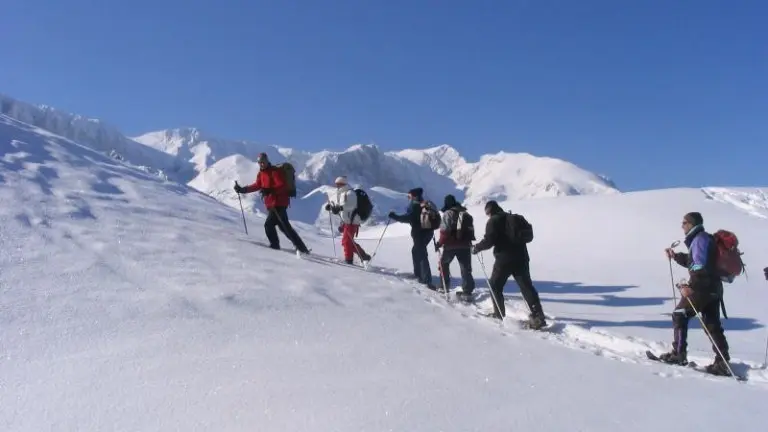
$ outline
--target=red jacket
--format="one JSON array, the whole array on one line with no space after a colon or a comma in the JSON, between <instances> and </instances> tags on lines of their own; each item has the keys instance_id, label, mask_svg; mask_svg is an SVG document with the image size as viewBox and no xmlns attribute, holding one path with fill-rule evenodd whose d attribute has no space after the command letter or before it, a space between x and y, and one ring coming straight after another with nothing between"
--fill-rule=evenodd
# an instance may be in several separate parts
<instances>
[{"instance_id":1,"label":"red jacket","mask_svg":"<svg viewBox=\"0 0 768 432\"><path fill-rule=\"evenodd\" d=\"M263 199L265 206L268 210L278 207L288 207L290 203L289 193L286 187L287 186L282 171L273 165L261 170L260 170L254 183L245 187L245 193L255 192L261 190L266 190Z\"/></svg>"}]
</instances>

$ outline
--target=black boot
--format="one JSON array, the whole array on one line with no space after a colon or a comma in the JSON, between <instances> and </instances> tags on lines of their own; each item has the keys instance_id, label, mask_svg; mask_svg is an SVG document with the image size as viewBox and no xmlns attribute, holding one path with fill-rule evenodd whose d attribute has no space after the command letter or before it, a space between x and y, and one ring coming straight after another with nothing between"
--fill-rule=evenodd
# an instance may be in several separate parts
<instances>
[{"instance_id":1,"label":"black boot","mask_svg":"<svg viewBox=\"0 0 768 432\"><path fill-rule=\"evenodd\" d=\"M528 325L529 329L538 330L548 325L547 324L545 317L542 313L533 313L529 315Z\"/></svg>"},{"instance_id":2,"label":"black boot","mask_svg":"<svg viewBox=\"0 0 768 432\"><path fill-rule=\"evenodd\" d=\"M721 376L730 376L732 375L730 371L727 363L718 355L713 363L705 367L706 371L711 374Z\"/></svg>"},{"instance_id":3,"label":"black boot","mask_svg":"<svg viewBox=\"0 0 768 432\"><path fill-rule=\"evenodd\" d=\"M668 364L681 365L683 366L688 364L687 358L687 354L685 351L679 352L674 350L663 354L659 356L660 360Z\"/></svg>"}]
</instances>

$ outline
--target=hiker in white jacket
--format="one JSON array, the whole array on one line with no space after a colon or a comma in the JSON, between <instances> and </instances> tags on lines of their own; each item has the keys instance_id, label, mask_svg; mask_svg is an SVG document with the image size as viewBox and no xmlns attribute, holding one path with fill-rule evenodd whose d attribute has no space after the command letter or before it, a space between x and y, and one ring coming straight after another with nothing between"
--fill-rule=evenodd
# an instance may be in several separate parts
<instances>
[{"instance_id":1,"label":"hiker in white jacket","mask_svg":"<svg viewBox=\"0 0 768 432\"><path fill-rule=\"evenodd\" d=\"M341 243L345 260L348 264L353 264L353 255L357 254L362 261L370 261L371 258L354 239L358 234L359 227L361 223L361 218L356 214L357 206L357 196L355 192L349 185L345 176L341 176L335 179L336 190L335 195L335 199L329 197L329 202L325 207L326 211L330 211L334 214L340 215L341 223L339 227L339 231L342 235L342 239Z\"/></svg>"}]
</instances>

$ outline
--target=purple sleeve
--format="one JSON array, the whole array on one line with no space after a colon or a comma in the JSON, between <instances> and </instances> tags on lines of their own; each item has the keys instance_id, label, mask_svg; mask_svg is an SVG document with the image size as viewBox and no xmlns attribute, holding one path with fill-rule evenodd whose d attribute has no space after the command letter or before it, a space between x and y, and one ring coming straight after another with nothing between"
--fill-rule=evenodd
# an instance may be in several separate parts
<instances>
[{"instance_id":1,"label":"purple sleeve","mask_svg":"<svg viewBox=\"0 0 768 432\"><path fill-rule=\"evenodd\" d=\"M708 250L710 245L710 239L707 235L698 234L693 240L690 247L691 257L690 271L695 271L700 270L706 267L707 263Z\"/></svg>"}]
</instances>

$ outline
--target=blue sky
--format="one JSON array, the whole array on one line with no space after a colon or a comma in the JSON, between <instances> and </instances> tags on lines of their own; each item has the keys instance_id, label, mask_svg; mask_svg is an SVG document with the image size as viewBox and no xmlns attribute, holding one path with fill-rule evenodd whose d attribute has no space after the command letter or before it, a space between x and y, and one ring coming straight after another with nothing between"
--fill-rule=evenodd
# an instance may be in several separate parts
<instances>
[{"instance_id":1,"label":"blue sky","mask_svg":"<svg viewBox=\"0 0 768 432\"><path fill-rule=\"evenodd\" d=\"M276 0L272 1L116 0L4 0L0 22L0 91L28 102L43 103L107 121L130 135L169 127L196 126L213 135L314 150L374 142L385 149L426 147L448 143L470 159L501 150L562 158L613 178L623 190L682 186L727 185L768 186L768 2L761 1L419 0Z\"/></svg>"}]
</instances>

